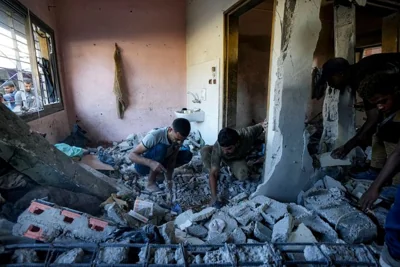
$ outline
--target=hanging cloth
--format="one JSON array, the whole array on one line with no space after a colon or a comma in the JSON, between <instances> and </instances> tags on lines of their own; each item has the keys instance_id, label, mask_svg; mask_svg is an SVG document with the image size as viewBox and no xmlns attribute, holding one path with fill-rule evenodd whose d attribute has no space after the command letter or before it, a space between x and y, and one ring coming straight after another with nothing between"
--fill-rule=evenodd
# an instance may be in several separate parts
<instances>
[{"instance_id":1,"label":"hanging cloth","mask_svg":"<svg viewBox=\"0 0 400 267\"><path fill-rule=\"evenodd\" d=\"M118 116L121 120L123 118L125 109L126 108L121 89L122 77L122 60L120 50L117 44L115 44L114 60L115 62L115 71L114 86L113 91L116 97L117 110Z\"/></svg>"}]
</instances>

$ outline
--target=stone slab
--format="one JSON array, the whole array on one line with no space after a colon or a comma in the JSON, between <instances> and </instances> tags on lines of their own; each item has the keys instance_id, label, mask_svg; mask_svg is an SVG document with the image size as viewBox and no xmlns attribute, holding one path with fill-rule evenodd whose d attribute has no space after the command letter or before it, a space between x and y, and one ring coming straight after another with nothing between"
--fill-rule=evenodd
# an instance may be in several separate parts
<instances>
[{"instance_id":1,"label":"stone slab","mask_svg":"<svg viewBox=\"0 0 400 267\"><path fill-rule=\"evenodd\" d=\"M284 218L283 218L274 225L272 235L272 242L287 242L288 240L294 225L293 218L290 214L286 214Z\"/></svg>"}]
</instances>

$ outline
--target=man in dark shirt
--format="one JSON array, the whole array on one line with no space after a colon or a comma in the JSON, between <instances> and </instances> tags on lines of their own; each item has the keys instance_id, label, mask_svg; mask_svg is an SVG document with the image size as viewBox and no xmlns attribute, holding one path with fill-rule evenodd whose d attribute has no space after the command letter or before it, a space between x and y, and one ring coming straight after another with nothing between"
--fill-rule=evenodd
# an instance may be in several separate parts
<instances>
[{"instance_id":1,"label":"man in dark shirt","mask_svg":"<svg viewBox=\"0 0 400 267\"><path fill-rule=\"evenodd\" d=\"M217 191L217 184L221 163L229 166L235 178L242 181L248 179L249 176L248 171L248 165L246 161L246 157L249 153L260 135L264 132L267 126L267 122L266 122L238 130L236 130L229 128L225 128L220 131L218 137L218 141L212 146L205 146L201 151L201 156L204 167L211 172L209 178L211 193L211 198L210 205L219 207L220 203L218 202Z\"/></svg>"},{"instance_id":2,"label":"man in dark shirt","mask_svg":"<svg viewBox=\"0 0 400 267\"><path fill-rule=\"evenodd\" d=\"M394 74L378 73L370 76L361 82L359 90L360 96L367 100L370 104L374 105L382 116L382 120L379 123L374 135L383 145L386 152L386 159L382 169L378 176L365 193L360 200L361 208L368 209L377 200L380 191L384 184L392 179L400 171L400 74ZM381 254L381 266L400 266L400 188L398 188L396 194L395 201L387 216L385 224L385 246Z\"/></svg>"},{"instance_id":3,"label":"man in dark shirt","mask_svg":"<svg viewBox=\"0 0 400 267\"><path fill-rule=\"evenodd\" d=\"M378 54L369 56L362 59L356 64L350 65L348 61L342 58L335 58L329 60L323 65L321 79L318 81L317 88L321 88L327 84L335 89L344 90L347 86L351 87L353 93L359 90L360 83L369 76L378 73L400 73L400 53L387 53L385 54ZM336 149L332 153L332 157L337 158L344 158L353 149L362 143L366 140L370 139L374 132L380 117L380 115L377 108L364 98L363 100L367 118L366 122L364 124L354 137L349 140L346 144ZM371 166L371 169L365 173L358 174L355 178L372 180L376 178L380 170L381 166Z\"/></svg>"}]
</instances>

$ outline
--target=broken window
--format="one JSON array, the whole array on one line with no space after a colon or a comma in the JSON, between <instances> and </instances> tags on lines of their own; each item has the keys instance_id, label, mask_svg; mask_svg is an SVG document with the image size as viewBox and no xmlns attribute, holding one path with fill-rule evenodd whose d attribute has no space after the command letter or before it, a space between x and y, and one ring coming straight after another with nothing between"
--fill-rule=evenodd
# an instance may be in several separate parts
<instances>
[{"instance_id":1,"label":"broken window","mask_svg":"<svg viewBox=\"0 0 400 267\"><path fill-rule=\"evenodd\" d=\"M32 120L58 111L63 109L58 72L53 30L47 25L18 2L13 0L0 0L0 93L2 97L0 101L15 113L27 120Z\"/></svg>"}]
</instances>

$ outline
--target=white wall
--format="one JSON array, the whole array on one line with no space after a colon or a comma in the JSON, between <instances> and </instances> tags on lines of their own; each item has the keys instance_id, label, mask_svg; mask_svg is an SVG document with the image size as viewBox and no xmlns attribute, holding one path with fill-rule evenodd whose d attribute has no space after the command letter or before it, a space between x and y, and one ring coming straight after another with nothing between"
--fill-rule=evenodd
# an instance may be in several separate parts
<instances>
[{"instance_id":1,"label":"white wall","mask_svg":"<svg viewBox=\"0 0 400 267\"><path fill-rule=\"evenodd\" d=\"M186 38L187 68L187 90L201 95L201 90L205 87L207 91L206 96L206 100L199 104L192 104L193 97L188 94L187 101L187 107L198 107L205 111L205 121L201 123L193 123L193 129L199 129L206 143L213 144L216 140L219 129L222 127L222 98L223 84L222 80L223 76L223 47L224 33L223 29L224 21L224 11L228 9L239 0L187 0L187 34ZM212 77L211 66L217 67L217 84L212 86L208 84L208 80Z\"/></svg>"}]
</instances>

